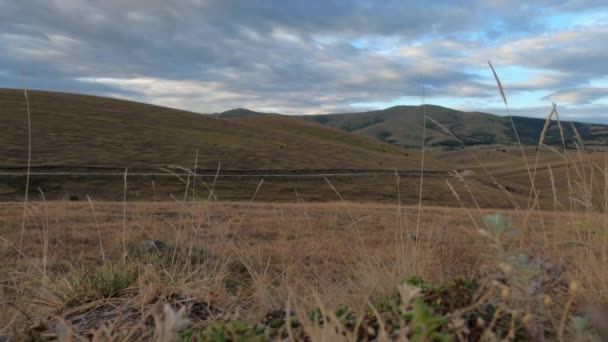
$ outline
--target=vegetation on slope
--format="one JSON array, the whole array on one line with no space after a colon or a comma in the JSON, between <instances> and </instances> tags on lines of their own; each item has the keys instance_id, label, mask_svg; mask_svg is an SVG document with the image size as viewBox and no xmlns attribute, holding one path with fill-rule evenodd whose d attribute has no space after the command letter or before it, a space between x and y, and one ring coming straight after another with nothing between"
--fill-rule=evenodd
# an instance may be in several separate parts
<instances>
[{"instance_id":1,"label":"vegetation on slope","mask_svg":"<svg viewBox=\"0 0 608 342\"><path fill-rule=\"evenodd\" d=\"M339 139L332 136L338 132L318 126L316 134L300 135L299 121L280 130L183 111L133 102L100 97L38 91L30 91L32 142L32 167L51 167L152 168L169 165L192 166L198 150L198 169L215 170L221 162L223 170L369 170L416 169L419 163L417 156L381 143L371 142L363 144L361 137L339 134ZM0 137L0 167L24 167L27 163L28 130L25 99L21 90L0 90L0 124L7 132ZM310 131L309 125L301 129Z\"/></svg>"},{"instance_id":2,"label":"vegetation on slope","mask_svg":"<svg viewBox=\"0 0 608 342\"><path fill-rule=\"evenodd\" d=\"M441 125L427 121L427 143L432 145L449 146L456 146L460 144L445 129L454 134L466 145L501 144L516 144L517 142L509 117L500 116L477 112L465 112L439 106L425 105L426 109L421 106L397 106L382 110L354 113L302 116L302 118L308 119L333 127L375 138L401 146L415 147L420 146L422 141L423 115L425 109L427 116ZM608 125L562 122L564 135L570 138L565 142L571 146L575 135L574 126L586 144L605 145L608 141ZM524 117L513 117L513 121L521 139L521 144L536 145L546 120L542 119ZM549 126L544 142L551 145L561 145L561 138L557 122Z\"/></svg>"}]
</instances>

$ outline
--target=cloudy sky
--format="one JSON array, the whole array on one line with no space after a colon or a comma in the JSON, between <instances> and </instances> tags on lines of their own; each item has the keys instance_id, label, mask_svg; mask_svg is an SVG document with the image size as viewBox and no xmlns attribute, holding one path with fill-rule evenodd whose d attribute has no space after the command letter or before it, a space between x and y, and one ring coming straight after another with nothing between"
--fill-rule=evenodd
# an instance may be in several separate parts
<instances>
[{"instance_id":1,"label":"cloudy sky","mask_svg":"<svg viewBox=\"0 0 608 342\"><path fill-rule=\"evenodd\" d=\"M452 0L448 1L302 0L130 0L0 0L0 87L43 89L112 96L208 113L239 107L292 114L359 111L402 104L420 104L424 94L424 102L462 109L505 113L487 62L491 60L503 82L514 114L542 117L548 113L552 102L557 102L563 117L587 121L608 123L608 0Z\"/></svg>"}]
</instances>

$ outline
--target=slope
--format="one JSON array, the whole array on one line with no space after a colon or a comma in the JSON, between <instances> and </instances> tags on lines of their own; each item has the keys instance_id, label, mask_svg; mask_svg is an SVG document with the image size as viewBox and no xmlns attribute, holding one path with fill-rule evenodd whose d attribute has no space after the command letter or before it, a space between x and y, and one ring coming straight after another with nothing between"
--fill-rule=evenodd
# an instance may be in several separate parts
<instances>
[{"instance_id":1,"label":"slope","mask_svg":"<svg viewBox=\"0 0 608 342\"><path fill-rule=\"evenodd\" d=\"M509 118L480 112L465 112L438 106L427 105L425 106L397 106L382 110L354 113L302 116L300 117L350 132L354 132L401 146L420 146L422 140L423 114L425 110L427 116L440 124L435 124L432 120L427 120L427 144L443 146L457 146L461 144L449 133L454 134L466 145L501 144L516 144L516 138ZM575 129L586 144L591 145L605 145L608 141L608 126L604 125L569 122L562 122L562 128L566 137L566 143L571 146L574 142ZM542 119L523 117L512 117L517 131L523 144L536 145L546 120ZM557 122L551 122L544 141L548 144L561 144L561 136Z\"/></svg>"},{"instance_id":2,"label":"slope","mask_svg":"<svg viewBox=\"0 0 608 342\"><path fill-rule=\"evenodd\" d=\"M40 91L30 91L32 143L32 167L107 168L153 168L170 165L192 166L198 149L198 169L215 169L220 162L223 170L367 170L417 168L417 157L384 143L371 142L363 143L361 137L317 125L315 134L299 134L311 128L300 129L301 122L291 124L280 129L270 129L259 126L254 122L246 123L146 104L100 97ZM26 105L22 90L0 90L0 125L5 133L0 138L0 168L23 168L27 163L27 149L28 143Z\"/></svg>"},{"instance_id":3,"label":"slope","mask_svg":"<svg viewBox=\"0 0 608 342\"><path fill-rule=\"evenodd\" d=\"M250 200L254 194L259 201L331 201L339 199L355 201L377 201L410 204L418 203L421 159L418 151L412 151L384 142L298 118L278 115L238 115L227 118L206 115L140 103L100 97L41 91L29 91L29 100L31 112L32 178L10 173L22 173L27 165L28 145L27 112L22 90L0 89L0 125L4 132L0 139L0 200L22 200L25 192L29 188L30 199L83 199L90 195L94 199L117 200L161 200L190 197L197 198L216 197L221 200ZM459 205L444 182L451 168L427 155L425 159L425 179L421 202L431 205ZM471 179L471 186L484 198L479 201L482 206L508 206L509 202L485 179ZM175 165L192 168L198 151L197 170L207 174L190 183L190 177L175 177L157 169ZM129 167L128 181L123 183L122 170ZM221 176L216 180L212 173L221 164ZM314 176L309 173L320 173L327 175ZM460 183L455 188L465 191Z\"/></svg>"}]
</instances>

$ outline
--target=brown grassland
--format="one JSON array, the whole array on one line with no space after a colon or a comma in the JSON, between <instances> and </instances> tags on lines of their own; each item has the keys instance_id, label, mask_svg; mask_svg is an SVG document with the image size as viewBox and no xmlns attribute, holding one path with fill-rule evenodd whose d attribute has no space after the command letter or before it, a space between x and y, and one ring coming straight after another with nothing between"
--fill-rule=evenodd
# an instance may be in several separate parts
<instances>
[{"instance_id":1,"label":"brown grassland","mask_svg":"<svg viewBox=\"0 0 608 342\"><path fill-rule=\"evenodd\" d=\"M28 339L80 338L100 340L200 340L299 339L324 340L408 339L416 340L471 339L592 339L595 335L581 327L580 320L592 324L594 317L586 318L585 312L600 311L608 298L607 243L605 210L577 198L576 211L505 210L424 206L377 204L340 201L328 203L285 203L227 202L196 198L186 187L183 199L170 202L35 201L27 204L22 231L23 205L9 201L0 206L0 235L2 239L1 333ZM406 328L415 321L407 315L419 297L434 316L424 318L421 327ZM156 238L167 245L152 251L142 242ZM308 319L315 308L323 310L323 322ZM348 306L348 320L333 311ZM285 324L286 312L292 312L296 323ZM414 275L425 280L408 285ZM419 292L414 284L428 292Z\"/></svg>"},{"instance_id":2,"label":"brown grassland","mask_svg":"<svg viewBox=\"0 0 608 342\"><path fill-rule=\"evenodd\" d=\"M149 181L129 177L97 184L109 188L99 199L82 188L77 201L49 197L29 181L19 188L11 177L6 187L26 191L29 198L14 198L0 204L0 341L80 340L229 341L295 340L302 341L390 341L463 341L472 340L595 341L608 338L608 215L608 164L605 153L588 151L580 144L575 151L544 145L542 135L538 147L502 146L467 147L456 151L422 150L415 155L347 135L329 138L326 131L308 122L302 149L327 147L348 152L340 157L354 169L361 166L376 167L375 155L396 163L408 161L411 173L390 175L376 189L370 180L329 178L296 185L291 180L277 185L259 176L240 189L238 183L194 177L189 169L171 185L156 184L168 195L156 200ZM278 132L295 123L252 117L267 133L290 138ZM15 137L7 167L23 167L21 137ZM253 126L231 123L244 130L264 149L275 150ZM298 165L306 165L308 158L321 166L341 164L327 153L317 160L312 155L299 156ZM93 145L63 156L75 168L81 153L95 151ZM173 162L191 164L182 150ZM41 153L53 154L52 146L42 146ZM56 141L70 145L68 135ZM224 130L220 120L208 122ZM162 152L171 154L169 141ZM87 156L88 163L96 162L93 154ZM264 159L259 163L271 165L274 160ZM350 160L359 150L366 154ZM355 140L359 147L345 148ZM141 148L154 156L152 147ZM84 179L74 178L71 187Z\"/></svg>"}]
</instances>

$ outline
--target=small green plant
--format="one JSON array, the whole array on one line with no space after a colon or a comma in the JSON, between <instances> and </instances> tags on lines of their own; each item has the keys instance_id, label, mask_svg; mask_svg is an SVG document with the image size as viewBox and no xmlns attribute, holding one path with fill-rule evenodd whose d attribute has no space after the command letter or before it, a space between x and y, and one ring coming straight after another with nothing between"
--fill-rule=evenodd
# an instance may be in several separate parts
<instances>
[{"instance_id":1,"label":"small green plant","mask_svg":"<svg viewBox=\"0 0 608 342\"><path fill-rule=\"evenodd\" d=\"M218 322L210 323L205 330L198 334L191 331L185 332L182 336L182 342L248 342L265 341L269 339L264 335L262 331L255 329L248 325L237 321L225 323L223 322Z\"/></svg>"},{"instance_id":2,"label":"small green plant","mask_svg":"<svg viewBox=\"0 0 608 342\"><path fill-rule=\"evenodd\" d=\"M484 222L488 227L491 233L497 238L499 238L501 234L505 233L512 230L510 225L501 213L494 214L489 214L484 216L483 219Z\"/></svg>"},{"instance_id":3,"label":"small green plant","mask_svg":"<svg viewBox=\"0 0 608 342\"><path fill-rule=\"evenodd\" d=\"M411 310L403 313L403 317L408 324L411 331L411 341L452 341L453 337L451 334L441 331L447 323L445 319L434 314L433 309L420 298L418 298L413 301Z\"/></svg>"},{"instance_id":4,"label":"small green plant","mask_svg":"<svg viewBox=\"0 0 608 342\"><path fill-rule=\"evenodd\" d=\"M128 288L134 284L138 277L137 269L129 265L107 263L94 270L86 268L76 269L65 278L62 286L56 291L56 295L63 300L65 307L73 306L99 299L116 297L122 291Z\"/></svg>"},{"instance_id":5,"label":"small green plant","mask_svg":"<svg viewBox=\"0 0 608 342\"><path fill-rule=\"evenodd\" d=\"M276 310L267 314L263 319L256 327L256 331L258 331L261 335L262 333L271 338L289 338L289 332L287 326L287 312L284 310ZM293 333L299 336L298 332L301 332L302 325L299 320L293 312L289 312L289 325Z\"/></svg>"},{"instance_id":6,"label":"small green plant","mask_svg":"<svg viewBox=\"0 0 608 342\"><path fill-rule=\"evenodd\" d=\"M479 286L474 282L470 280L462 278L451 279L445 282L433 286L427 283L419 276L411 276L405 280L405 283L419 288L423 297L425 302L431 306L437 313L443 315L470 304Z\"/></svg>"},{"instance_id":7,"label":"small green plant","mask_svg":"<svg viewBox=\"0 0 608 342\"><path fill-rule=\"evenodd\" d=\"M600 337L595 333L591 324L585 317L575 315L571 315L570 318L573 329L578 339L582 341L601 341Z\"/></svg>"},{"instance_id":8,"label":"small green plant","mask_svg":"<svg viewBox=\"0 0 608 342\"><path fill-rule=\"evenodd\" d=\"M339 319L341 324L345 327L349 329L353 329L356 325L357 321L357 319L356 315L352 312L348 306L341 306L335 313L337 318Z\"/></svg>"}]
</instances>

